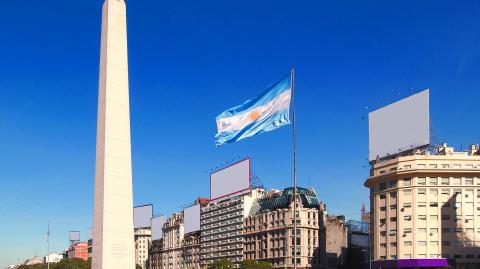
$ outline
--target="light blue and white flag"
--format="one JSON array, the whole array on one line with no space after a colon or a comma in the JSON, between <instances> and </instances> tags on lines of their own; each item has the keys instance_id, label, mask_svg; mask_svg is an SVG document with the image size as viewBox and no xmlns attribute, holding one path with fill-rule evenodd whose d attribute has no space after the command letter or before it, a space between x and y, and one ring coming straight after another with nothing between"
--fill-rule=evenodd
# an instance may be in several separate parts
<instances>
[{"instance_id":1,"label":"light blue and white flag","mask_svg":"<svg viewBox=\"0 0 480 269\"><path fill-rule=\"evenodd\" d=\"M271 85L260 94L238 106L232 108L225 111L216 117L216 120L218 132L215 136L216 146L220 146L226 143L232 143L245 138L253 136L260 133L274 130L285 125L290 124L289 112L291 99L291 76L290 74L278 82Z\"/></svg>"}]
</instances>

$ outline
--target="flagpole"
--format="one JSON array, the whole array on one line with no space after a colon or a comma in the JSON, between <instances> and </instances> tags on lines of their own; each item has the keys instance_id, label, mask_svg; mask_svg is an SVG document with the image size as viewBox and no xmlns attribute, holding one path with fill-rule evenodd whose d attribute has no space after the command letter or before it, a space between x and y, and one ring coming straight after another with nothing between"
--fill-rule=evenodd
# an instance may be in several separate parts
<instances>
[{"instance_id":1,"label":"flagpole","mask_svg":"<svg viewBox=\"0 0 480 269\"><path fill-rule=\"evenodd\" d=\"M292 105L293 127L293 186L294 184L293 196L294 206L293 204L294 213L293 211L294 219L294 269L297 269L297 195L296 172L296 117L295 110L294 78L294 65L292 65L291 74L291 87Z\"/></svg>"}]
</instances>

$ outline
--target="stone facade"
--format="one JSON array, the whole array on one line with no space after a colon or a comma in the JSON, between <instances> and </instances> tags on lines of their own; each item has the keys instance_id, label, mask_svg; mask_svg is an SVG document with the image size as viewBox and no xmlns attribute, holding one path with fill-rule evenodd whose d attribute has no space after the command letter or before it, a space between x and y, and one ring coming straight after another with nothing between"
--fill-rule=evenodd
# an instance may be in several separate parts
<instances>
[{"instance_id":1,"label":"stone facade","mask_svg":"<svg viewBox=\"0 0 480 269\"><path fill-rule=\"evenodd\" d=\"M148 268L151 269L162 269L163 267L163 238L160 239L152 241L149 247L149 251Z\"/></svg>"},{"instance_id":2,"label":"stone facade","mask_svg":"<svg viewBox=\"0 0 480 269\"><path fill-rule=\"evenodd\" d=\"M200 231L192 232L191 233L185 234L182 245L183 268L188 269L195 269L200 268Z\"/></svg>"},{"instance_id":3,"label":"stone facade","mask_svg":"<svg viewBox=\"0 0 480 269\"><path fill-rule=\"evenodd\" d=\"M168 218L163 228L163 265L162 269L178 269L183 268L183 248L182 244L184 237L184 222L183 224L184 217L183 210L182 212L173 214L170 218Z\"/></svg>"}]
</instances>

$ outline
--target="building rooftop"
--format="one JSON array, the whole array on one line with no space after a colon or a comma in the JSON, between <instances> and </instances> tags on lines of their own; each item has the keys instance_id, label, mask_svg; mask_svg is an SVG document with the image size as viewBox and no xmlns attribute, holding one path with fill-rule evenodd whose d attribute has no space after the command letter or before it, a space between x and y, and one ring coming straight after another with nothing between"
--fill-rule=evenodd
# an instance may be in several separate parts
<instances>
[{"instance_id":1,"label":"building rooftop","mask_svg":"<svg viewBox=\"0 0 480 269\"><path fill-rule=\"evenodd\" d=\"M289 187L281 191L275 190L268 193L257 201L259 206L259 212L272 211L281 208L288 208L292 199L293 195L293 187ZM303 208L320 208L320 202L314 190L305 188L297 187L297 192L302 202Z\"/></svg>"}]
</instances>

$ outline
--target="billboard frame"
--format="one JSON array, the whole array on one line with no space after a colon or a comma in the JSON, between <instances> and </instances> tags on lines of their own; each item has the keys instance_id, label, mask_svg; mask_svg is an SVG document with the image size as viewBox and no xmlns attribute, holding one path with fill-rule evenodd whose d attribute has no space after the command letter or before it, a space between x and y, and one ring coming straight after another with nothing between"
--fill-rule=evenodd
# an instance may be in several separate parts
<instances>
[{"instance_id":1,"label":"billboard frame","mask_svg":"<svg viewBox=\"0 0 480 269\"><path fill-rule=\"evenodd\" d=\"M151 215L152 217L150 217L150 229L151 227L151 219L153 218L153 204L141 204L143 205L134 206L133 209L133 213L132 211L133 215L134 219L133 218L134 222L134 229L137 229L148 228L148 226L142 227L135 227L135 218L134 211L135 213L135 208L145 207L150 206L152 210L151 211Z\"/></svg>"},{"instance_id":2,"label":"billboard frame","mask_svg":"<svg viewBox=\"0 0 480 269\"><path fill-rule=\"evenodd\" d=\"M238 194L241 194L247 191L251 191L251 159L252 158L248 157L246 158L238 161L222 168L216 170L210 173L210 201L214 201ZM232 193L220 196L221 197L212 198L212 175L216 173L231 167L245 161L248 160L248 188L243 189Z\"/></svg>"},{"instance_id":3,"label":"billboard frame","mask_svg":"<svg viewBox=\"0 0 480 269\"><path fill-rule=\"evenodd\" d=\"M430 105L431 101L431 89L427 88L421 90L396 101L376 109L368 113L368 163L375 163L381 160L393 158L419 150L423 150L429 147L432 142L432 135L430 127L431 119ZM378 129L387 129L383 127L379 128L378 127L376 132L373 127L372 120L380 121L385 119L378 115L390 114L390 118L393 111L398 112L403 105L403 112L405 112L405 106L412 106L413 100L417 99L417 102L424 101L420 98L426 98L427 105L420 107L426 111L424 111L427 119L426 123L422 125L422 129L417 129L418 133L425 135L422 137L418 136L415 140L426 139L420 142L407 142L411 145L402 145L396 144L396 147L390 147L392 152L384 145L383 146L378 143L374 143L375 139L372 138L372 132L377 136L379 135ZM414 123L416 124L423 123L421 117L416 117L420 120ZM407 128L402 126L403 129L410 129L411 125ZM381 135L385 135L384 131Z\"/></svg>"}]
</instances>

